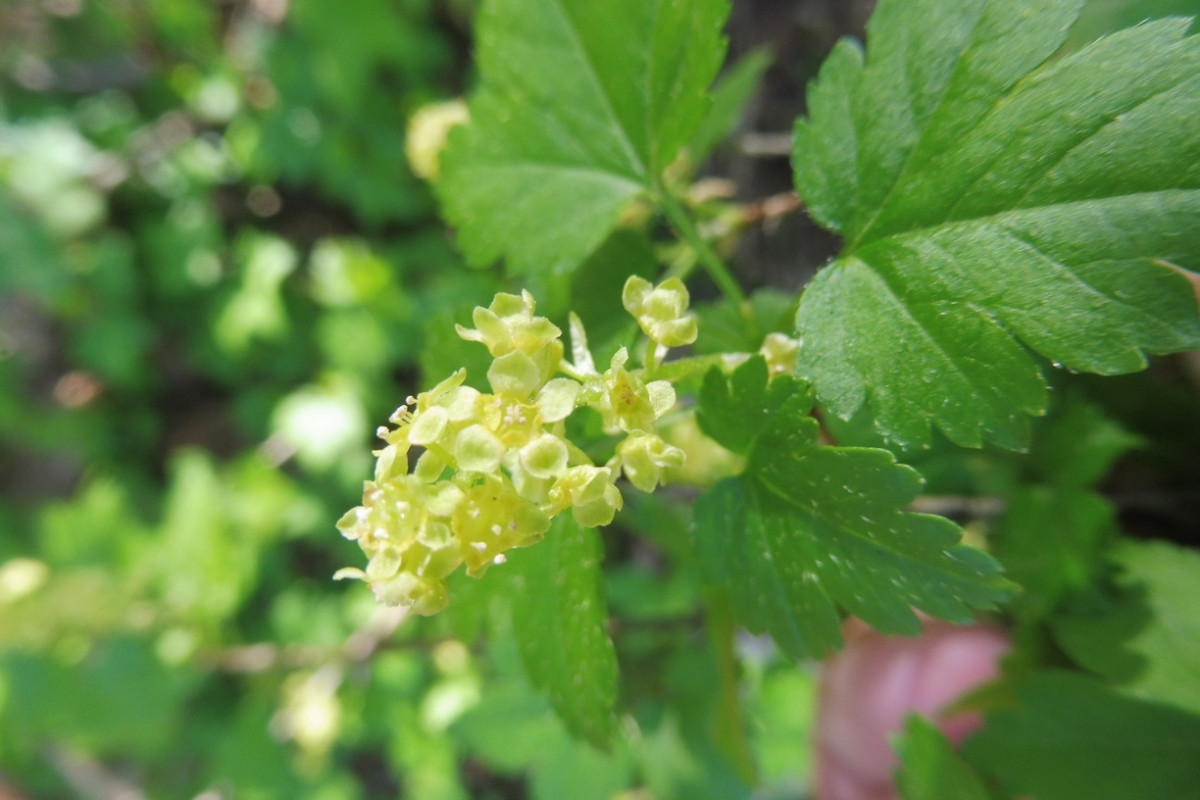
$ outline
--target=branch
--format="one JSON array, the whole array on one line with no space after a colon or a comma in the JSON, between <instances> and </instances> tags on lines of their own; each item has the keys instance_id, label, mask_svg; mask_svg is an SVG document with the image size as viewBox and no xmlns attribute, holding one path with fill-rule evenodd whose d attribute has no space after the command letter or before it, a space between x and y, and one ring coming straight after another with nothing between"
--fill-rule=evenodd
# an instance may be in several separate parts
<instances>
[{"instance_id":1,"label":"branch","mask_svg":"<svg viewBox=\"0 0 1200 800\"><path fill-rule=\"evenodd\" d=\"M198 659L210 668L232 673L259 673L275 668L291 669L316 667L328 664L352 665L364 662L382 645L408 616L407 609L396 607L381 607L367 623L347 637L339 648L331 648L314 645L292 645L283 647L269 642L263 642L206 651Z\"/></svg>"}]
</instances>

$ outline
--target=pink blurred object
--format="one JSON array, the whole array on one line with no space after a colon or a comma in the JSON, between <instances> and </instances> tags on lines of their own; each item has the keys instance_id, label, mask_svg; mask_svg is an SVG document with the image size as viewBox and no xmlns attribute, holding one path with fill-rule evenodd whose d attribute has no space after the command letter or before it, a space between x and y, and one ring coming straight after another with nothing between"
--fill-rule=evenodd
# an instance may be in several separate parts
<instances>
[{"instance_id":1,"label":"pink blurred object","mask_svg":"<svg viewBox=\"0 0 1200 800\"><path fill-rule=\"evenodd\" d=\"M896 800L891 774L898 762L888 743L888 736L901 728L906 714L916 711L936 721L951 741L957 743L982 722L975 713L939 714L941 710L967 691L998 676L998 659L1010 646L1009 638L1000 630L985 626L959 626L927 619L924 632L918 637L884 636L854 618L845 624L846 647L824 667L818 707L815 783L815 800Z\"/></svg>"}]
</instances>

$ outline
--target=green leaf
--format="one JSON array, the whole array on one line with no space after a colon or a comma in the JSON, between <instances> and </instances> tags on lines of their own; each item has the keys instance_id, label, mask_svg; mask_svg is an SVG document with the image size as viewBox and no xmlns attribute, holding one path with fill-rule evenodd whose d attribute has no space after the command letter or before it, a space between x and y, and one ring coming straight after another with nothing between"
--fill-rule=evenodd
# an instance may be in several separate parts
<instances>
[{"instance_id":1,"label":"green leaf","mask_svg":"<svg viewBox=\"0 0 1200 800\"><path fill-rule=\"evenodd\" d=\"M841 644L835 602L881 631L915 635L921 628L912 608L949 621L970 622L970 608L989 608L1006 597L1009 583L999 575L999 565L984 552L958 544L961 530L947 519L903 510L919 492L922 482L915 470L896 463L892 454L880 449L818 446L818 423L808 415L811 403L806 387L786 375L774 378L769 389L759 385L757 405L750 380L753 374L765 383L765 372L751 359L732 375L724 392L711 372L701 395L701 418L726 420L725 443L741 445L750 437L747 473L716 485L701 497L696 507L697 552L707 581L729 589L736 615L752 632L768 631L782 648L794 656L818 655Z\"/></svg>"},{"instance_id":2,"label":"green leaf","mask_svg":"<svg viewBox=\"0 0 1200 800\"><path fill-rule=\"evenodd\" d=\"M421 715L411 705L392 708L389 744L387 750L388 758L397 773L403 774L406 793L432 800L465 800L469 796L461 784L461 779L457 766L456 745L444 731L433 729L421 719ZM425 694L427 705L432 698L432 691Z\"/></svg>"},{"instance_id":3,"label":"green leaf","mask_svg":"<svg viewBox=\"0 0 1200 800\"><path fill-rule=\"evenodd\" d=\"M223 719L226 724L215 744L205 779L215 785L238 786L239 796L254 798L268 798L278 791L292 797L302 793L305 785L294 772L291 759L294 755L285 742L271 732L270 723L275 710L269 698L253 693L247 693L239 698L239 707Z\"/></svg>"},{"instance_id":4,"label":"green leaf","mask_svg":"<svg viewBox=\"0 0 1200 800\"><path fill-rule=\"evenodd\" d=\"M194 682L191 671L169 669L144 641L121 636L101 640L80 663L66 663L48 654L32 654L13 649L0 652L0 672L5 678L6 705L0 710L0 726L11 733L13 746L44 747L47 741L65 744L99 755L125 752L149 759L171 751L184 723L181 709Z\"/></svg>"},{"instance_id":5,"label":"green leaf","mask_svg":"<svg viewBox=\"0 0 1200 800\"><path fill-rule=\"evenodd\" d=\"M204 451L188 449L175 452L170 465L171 485L166 500L158 546L148 557L166 609L182 618L212 623L229 617L247 597L258 578L260 542L235 525L230 513L231 493L212 456Z\"/></svg>"},{"instance_id":6,"label":"green leaf","mask_svg":"<svg viewBox=\"0 0 1200 800\"><path fill-rule=\"evenodd\" d=\"M612 754L603 753L560 734L547 742L535 762L530 777L530 800L561 800L566 797L575 800L609 800L629 794L633 763L627 750L621 749Z\"/></svg>"},{"instance_id":7,"label":"green leaf","mask_svg":"<svg viewBox=\"0 0 1200 800\"><path fill-rule=\"evenodd\" d=\"M279 340L287 333L289 325L283 297L284 280L295 270L298 258L295 248L283 238L255 234L245 234L239 246L244 254L238 259L245 265L240 287L229 299L215 323L213 334L222 349L234 355L244 354L255 339Z\"/></svg>"},{"instance_id":8,"label":"green leaf","mask_svg":"<svg viewBox=\"0 0 1200 800\"><path fill-rule=\"evenodd\" d=\"M1142 369L1147 355L1200 347L1200 317L1190 285L1171 265L1200 268L1200 137L1200 37L1185 37L1189 21L1174 19L1139 25L1049 64L1077 13L1079 0L883 0L871 20L867 56L851 41L839 43L809 93L809 119L797 122L795 145L795 183L815 219L847 239L842 255L818 275L802 298L796 325L803 340L797 373L813 383L820 401L843 419L869 401L881 432L899 443L928 444L931 422L958 444L976 446L988 439L1011 449L1025 446L1029 416L1045 412L1047 396L1042 366L1030 350L1066 368L1112 375Z\"/></svg>"},{"instance_id":9,"label":"green leaf","mask_svg":"<svg viewBox=\"0 0 1200 800\"><path fill-rule=\"evenodd\" d=\"M944 800L949 797L958 800L987 800L990 796L981 778L956 752L945 736L931 721L917 715L912 715L907 718L903 737L895 745L902 764L896 775L897 787L903 800Z\"/></svg>"},{"instance_id":10,"label":"green leaf","mask_svg":"<svg viewBox=\"0 0 1200 800\"><path fill-rule=\"evenodd\" d=\"M687 147L688 160L695 166L701 166L723 141L732 134L743 118L746 105L753 97L763 76L774 60L771 52L764 48L757 48L746 54L725 72L712 92L712 104Z\"/></svg>"},{"instance_id":11,"label":"green leaf","mask_svg":"<svg viewBox=\"0 0 1200 800\"><path fill-rule=\"evenodd\" d=\"M616 696L617 668L615 650L606 630L607 612L600 561L603 549L596 530L580 527L568 513L557 516L543 543L512 552L509 557L514 579L513 628L531 683L544 690L569 731L605 748L614 733L613 708Z\"/></svg>"},{"instance_id":12,"label":"green leaf","mask_svg":"<svg viewBox=\"0 0 1200 800\"><path fill-rule=\"evenodd\" d=\"M1118 534L1114 509L1105 498L1090 488L1103 478L1117 458L1142 441L1069 388L1056 399L1054 412L1040 424L1028 455L1012 461L1022 467L1021 479L1029 483L1001 491L1007 497L998 528L997 553L1011 578L1024 589L1015 600L1013 610L1017 619L1041 625L1047 615L1092 592L1108 569L1107 550Z\"/></svg>"},{"instance_id":13,"label":"green leaf","mask_svg":"<svg viewBox=\"0 0 1200 800\"><path fill-rule=\"evenodd\" d=\"M121 484L110 477L98 476L87 485L79 487L71 501L48 504L42 509L37 539L42 556L52 565L57 567L89 564L124 565L145 546L148 537L144 527L137 518L127 492Z\"/></svg>"},{"instance_id":14,"label":"green leaf","mask_svg":"<svg viewBox=\"0 0 1200 800\"><path fill-rule=\"evenodd\" d=\"M651 797L686 798L690 800L752 800L757 796L722 758L714 746L705 747L695 741L701 732L688 729L678 713L668 709L656 727L646 731L644 737L639 743L640 768Z\"/></svg>"},{"instance_id":15,"label":"green leaf","mask_svg":"<svg viewBox=\"0 0 1200 800\"><path fill-rule=\"evenodd\" d=\"M707 371L700 393L696 420L707 435L726 448L741 455L748 454L755 440L773 421L771 411L788 399L804 408L793 409L802 417L811 406L811 399L804 393L797 393L795 382L781 381L768 385L768 372L765 360L762 356L754 356L742 364L726 379L717 368Z\"/></svg>"},{"instance_id":16,"label":"green leaf","mask_svg":"<svg viewBox=\"0 0 1200 800\"><path fill-rule=\"evenodd\" d=\"M1200 2L1196 0L1088 0L1077 22L1073 27L1066 46L1071 49L1076 49L1103 35L1137 24L1145 20L1173 16L1195 16L1200 14Z\"/></svg>"},{"instance_id":17,"label":"green leaf","mask_svg":"<svg viewBox=\"0 0 1200 800\"><path fill-rule=\"evenodd\" d=\"M564 730L551 713L545 699L524 680L493 678L478 704L453 723L452 730L456 738L470 755L495 770L507 773L518 773L545 752L550 741L564 736Z\"/></svg>"},{"instance_id":18,"label":"green leaf","mask_svg":"<svg viewBox=\"0 0 1200 800\"><path fill-rule=\"evenodd\" d=\"M723 60L725 47L720 31L729 9L725 0L606 0L550 0L538 4L514 0L490 0L480 12L477 33L477 57L483 85L470 102L471 123L451 134L438 187L448 219L459 228L459 242L469 261L482 266L507 256L511 270L520 273L570 270L580 263L607 237L630 199L651 189L702 120L710 104L706 91Z\"/></svg>"},{"instance_id":19,"label":"green leaf","mask_svg":"<svg viewBox=\"0 0 1200 800\"><path fill-rule=\"evenodd\" d=\"M1116 552L1116 560L1124 571L1118 582L1122 595L1110 608L1082 609L1051 621L1056 639L1066 652L1084 666L1117 683L1136 696L1173 705L1200 714L1200 620L1196 613L1196 587L1200 585L1200 553L1163 542L1143 543L1127 541Z\"/></svg>"},{"instance_id":20,"label":"green leaf","mask_svg":"<svg viewBox=\"0 0 1200 800\"><path fill-rule=\"evenodd\" d=\"M561 311L574 310L584 324L590 348L598 364L607 364L618 349L632 343L638 324L624 308L621 298L625 281L633 274L652 280L659 272L659 264L651 242L644 232L618 228L579 268L571 278L570 295L570 308ZM539 299L539 313L543 308L543 302Z\"/></svg>"},{"instance_id":21,"label":"green leaf","mask_svg":"<svg viewBox=\"0 0 1200 800\"><path fill-rule=\"evenodd\" d=\"M818 682L814 670L780 664L777 668L765 674L760 687L747 701L747 714L752 720L752 747L766 784L809 783L811 766L805 760L798 760L795 754L811 752L815 744L815 728ZM775 796L797 796L798 791L788 795L778 792Z\"/></svg>"},{"instance_id":22,"label":"green leaf","mask_svg":"<svg viewBox=\"0 0 1200 800\"><path fill-rule=\"evenodd\" d=\"M1034 486L1022 488L1009 501L999 527L1000 535L999 554L1011 578L1024 588L1015 604L1018 617L1036 620L1051 612L1071 596L1084 592L1093 586L1101 571L1104 551L1117 531L1112 508L1103 497L1091 491Z\"/></svg>"},{"instance_id":23,"label":"green leaf","mask_svg":"<svg viewBox=\"0 0 1200 800\"><path fill-rule=\"evenodd\" d=\"M1099 407L1089 402L1076 400L1067 395L1064 399L1067 403L1061 414L1053 416L1048 427L1041 433L1031 448L1031 460L1046 482L1063 489L1081 489L1092 486L1104 478L1116 460L1130 450L1143 444L1143 440L1106 415Z\"/></svg>"},{"instance_id":24,"label":"green leaf","mask_svg":"<svg viewBox=\"0 0 1200 800\"><path fill-rule=\"evenodd\" d=\"M969 761L985 772L993 774L1013 796L1035 796L1040 800L1175 800L1194 797L1200 781L1200 717L1163 705L1131 699L1084 677L1069 673L1049 671L1035 675L1018 693L1017 706L990 714L983 729L968 741L964 750Z\"/></svg>"},{"instance_id":25,"label":"green leaf","mask_svg":"<svg viewBox=\"0 0 1200 800\"><path fill-rule=\"evenodd\" d=\"M755 794L746 783L723 740L740 734L742 722L730 727L736 717L729 714L720 654L711 639L702 640L690 634L681 639L675 639L664 656L640 662L646 667L636 676L649 683L644 690L654 692L649 714L638 715L641 732L636 753L645 785L654 797L705 800L749 800Z\"/></svg>"},{"instance_id":26,"label":"green leaf","mask_svg":"<svg viewBox=\"0 0 1200 800\"><path fill-rule=\"evenodd\" d=\"M794 294L771 288L764 288L755 291L748 299L749 312L754 316L756 331L749 330L744 309L722 301L695 304L692 309L699 321L699 335L692 348L696 354L713 354L747 352L756 352L763 343L763 333L778 332L790 334L794 321Z\"/></svg>"}]
</instances>

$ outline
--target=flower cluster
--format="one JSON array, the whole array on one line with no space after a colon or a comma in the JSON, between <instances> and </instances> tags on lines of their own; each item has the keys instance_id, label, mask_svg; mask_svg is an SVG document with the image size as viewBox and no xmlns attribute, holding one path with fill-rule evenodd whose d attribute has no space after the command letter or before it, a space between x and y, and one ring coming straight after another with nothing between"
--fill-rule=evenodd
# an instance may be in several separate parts
<instances>
[{"instance_id":1,"label":"flower cluster","mask_svg":"<svg viewBox=\"0 0 1200 800\"><path fill-rule=\"evenodd\" d=\"M534 299L526 292L521 295L499 294L488 308L475 308L472 328L458 327L460 337L486 345L493 359L487 374L491 394L465 386L466 371L461 369L429 391L407 400L377 433L387 444L378 452L374 478L365 483L362 505L349 511L337 524L343 535L358 542L368 557L367 569L345 568L335 576L365 579L382 603L407 606L420 615L438 613L448 602L445 579L463 563L473 577L506 560L505 551L538 542L550 527L550 518L569 509L580 526L608 525L624 502L615 483L621 473L641 491L651 491L662 481L664 469L682 466L684 452L660 438L655 424L675 403L675 391L668 381L645 381L639 371L628 369L629 353L622 347L604 372L597 371L578 320L572 320L573 364L565 362L560 329L545 318L536 316ZM696 322L686 313L687 291L669 281L657 288L636 284L624 294L637 302L631 311L659 346L693 341ZM565 419L579 406L589 406L601 415L607 433L623 437L609 461L599 466L566 437Z\"/></svg>"}]
</instances>

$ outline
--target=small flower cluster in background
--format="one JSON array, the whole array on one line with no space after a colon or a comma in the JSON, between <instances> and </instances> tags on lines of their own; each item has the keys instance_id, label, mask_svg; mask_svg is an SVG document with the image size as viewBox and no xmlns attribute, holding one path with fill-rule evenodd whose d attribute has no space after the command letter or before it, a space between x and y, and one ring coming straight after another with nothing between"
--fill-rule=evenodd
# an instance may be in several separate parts
<instances>
[{"instance_id":1,"label":"small flower cluster in background","mask_svg":"<svg viewBox=\"0 0 1200 800\"><path fill-rule=\"evenodd\" d=\"M675 389L667 380L644 380L644 370L629 368L629 352L621 347L603 372L596 369L581 322L572 316L572 361L565 361L560 328L535 313L535 301L527 291L521 295L499 294L488 308L475 308L472 328L458 327L460 337L485 345L494 359L487 373L491 394L465 386L466 370L460 370L429 391L408 399L378 432L387 445L378 452L374 479L365 483L362 505L345 514L337 526L346 537L358 542L369 559L366 569L344 568L336 577L367 580L380 602L408 607L417 614L435 614L448 604L445 579L463 563L470 575L479 576L491 565L504 563L506 550L538 543L549 528L551 518L569 509L580 526L608 525L624 502L615 482L622 474L638 489L649 492L662 482L664 470L683 466L684 451L664 441L656 429L657 421L676 404ZM676 279L654 286L639 278L630 278L623 294L624 304L653 343L647 362L658 364L667 348L693 343L697 330L686 288ZM610 460L599 466L566 436L565 419L582 405L598 411L607 434L623 436Z\"/></svg>"}]
</instances>

